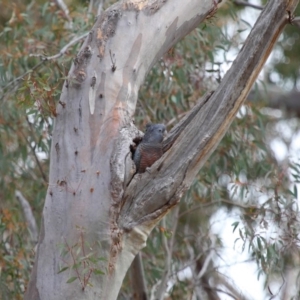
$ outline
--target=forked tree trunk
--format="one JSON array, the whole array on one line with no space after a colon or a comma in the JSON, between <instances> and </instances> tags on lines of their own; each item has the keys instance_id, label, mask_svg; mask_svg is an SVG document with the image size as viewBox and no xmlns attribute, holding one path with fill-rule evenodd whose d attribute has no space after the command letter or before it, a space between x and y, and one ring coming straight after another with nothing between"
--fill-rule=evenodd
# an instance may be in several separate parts
<instances>
[{"instance_id":1,"label":"forked tree trunk","mask_svg":"<svg viewBox=\"0 0 300 300\"><path fill-rule=\"evenodd\" d=\"M288 22L288 11L293 12L299 0L270 0L257 22L232 67L226 75L215 93L206 95L195 107L170 133L164 144L166 152L162 159L155 163L148 172L134 177L128 188L124 188L125 163L131 141L138 133L132 121L140 85L151 68L165 52L206 18L212 15L217 8L217 1L209 0L144 0L130 0L115 4L99 17L75 60L63 89L54 128L50 161L50 180L44 208L38 249L30 283L25 298L29 300L86 299L116 299L124 277L136 254L144 247L149 233L157 223L178 201L225 133L259 73L281 31Z\"/></svg>"}]
</instances>

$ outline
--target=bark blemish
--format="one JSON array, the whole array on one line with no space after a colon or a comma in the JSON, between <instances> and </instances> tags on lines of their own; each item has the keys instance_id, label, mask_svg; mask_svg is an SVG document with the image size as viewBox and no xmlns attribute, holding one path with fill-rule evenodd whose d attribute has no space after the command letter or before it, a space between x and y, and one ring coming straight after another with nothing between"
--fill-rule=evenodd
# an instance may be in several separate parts
<instances>
[{"instance_id":1,"label":"bark blemish","mask_svg":"<svg viewBox=\"0 0 300 300\"><path fill-rule=\"evenodd\" d=\"M55 145L55 148L57 156L57 163L59 161L60 155L60 149L58 141Z\"/></svg>"},{"instance_id":2,"label":"bark blemish","mask_svg":"<svg viewBox=\"0 0 300 300\"><path fill-rule=\"evenodd\" d=\"M103 38L103 34L101 29L99 27L97 30L97 39L102 39Z\"/></svg>"},{"instance_id":3,"label":"bark blemish","mask_svg":"<svg viewBox=\"0 0 300 300\"><path fill-rule=\"evenodd\" d=\"M98 48L99 52L98 58L99 56L100 60L104 57L105 47L102 43L102 41Z\"/></svg>"},{"instance_id":4,"label":"bark blemish","mask_svg":"<svg viewBox=\"0 0 300 300\"><path fill-rule=\"evenodd\" d=\"M96 42L99 52L98 58L99 57L101 61L102 60L104 56L105 53L106 43L108 39L114 36L119 19L121 18L122 14L120 10L113 9L108 11L103 14L102 15L98 23L101 24L97 29L97 33Z\"/></svg>"},{"instance_id":5,"label":"bark blemish","mask_svg":"<svg viewBox=\"0 0 300 300\"><path fill-rule=\"evenodd\" d=\"M92 29L89 33L88 40L88 44L90 44L91 43L93 39L93 35L94 31Z\"/></svg>"},{"instance_id":6,"label":"bark blemish","mask_svg":"<svg viewBox=\"0 0 300 300\"><path fill-rule=\"evenodd\" d=\"M82 118L82 110L81 103L79 103L78 114L79 112L79 122L81 122Z\"/></svg>"},{"instance_id":7,"label":"bark blemish","mask_svg":"<svg viewBox=\"0 0 300 300\"><path fill-rule=\"evenodd\" d=\"M98 94L99 92L99 99L103 99L105 96L105 90L106 78L106 74L107 73L103 72L102 71L99 85L97 92ZM97 101L100 102L102 107L103 111L105 110L105 101ZM97 103L96 104L97 106Z\"/></svg>"},{"instance_id":8,"label":"bark blemish","mask_svg":"<svg viewBox=\"0 0 300 300\"><path fill-rule=\"evenodd\" d=\"M74 87L80 87L81 83L85 80L87 76L86 72L87 66L91 58L92 54L92 49L90 45L87 45L76 57L74 60L74 70L72 75L71 76L71 82ZM89 35L89 39L90 41L90 37Z\"/></svg>"},{"instance_id":9,"label":"bark blemish","mask_svg":"<svg viewBox=\"0 0 300 300\"><path fill-rule=\"evenodd\" d=\"M143 2L139 0L131 0L133 1L128 2L130 1L124 3L123 9L126 11L135 11L137 12L142 10L147 4L147 2Z\"/></svg>"},{"instance_id":10,"label":"bark blemish","mask_svg":"<svg viewBox=\"0 0 300 300\"><path fill-rule=\"evenodd\" d=\"M167 0L157 0L153 3L149 4L148 3L147 1L133 0L132 1L124 3L124 10L130 11L134 11L138 12L143 10L144 11L146 15L152 15L156 13L165 3L166 5Z\"/></svg>"},{"instance_id":11,"label":"bark blemish","mask_svg":"<svg viewBox=\"0 0 300 300\"><path fill-rule=\"evenodd\" d=\"M149 5L146 5L144 9L146 15L149 16L153 15L154 14L161 9L164 4L168 1L166 0L157 0L157 1Z\"/></svg>"}]
</instances>

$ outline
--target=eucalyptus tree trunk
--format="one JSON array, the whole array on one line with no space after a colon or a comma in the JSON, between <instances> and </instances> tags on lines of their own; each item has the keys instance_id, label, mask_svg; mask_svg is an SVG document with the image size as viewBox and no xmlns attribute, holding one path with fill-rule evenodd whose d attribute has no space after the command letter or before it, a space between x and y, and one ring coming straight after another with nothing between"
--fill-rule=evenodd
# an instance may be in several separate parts
<instances>
[{"instance_id":1,"label":"eucalyptus tree trunk","mask_svg":"<svg viewBox=\"0 0 300 300\"><path fill-rule=\"evenodd\" d=\"M168 211L177 204L181 197L225 133L243 102L283 28L289 22L288 11L293 12L299 0L271 0L263 11L232 67L214 93L208 93L176 127L172 129L164 144L165 154L147 173L135 175L128 187L124 180L132 164L130 160L129 145L139 133L132 121L140 86L151 68L166 51L208 17L212 16L218 5L214 0L189 0L184 3L180 0L132 0L118 2L99 16L75 60L63 88L54 127L50 160L50 180L43 212L41 229L35 263L25 299L54 299L116 299L124 277L135 256L144 247L150 231Z\"/></svg>"}]
</instances>

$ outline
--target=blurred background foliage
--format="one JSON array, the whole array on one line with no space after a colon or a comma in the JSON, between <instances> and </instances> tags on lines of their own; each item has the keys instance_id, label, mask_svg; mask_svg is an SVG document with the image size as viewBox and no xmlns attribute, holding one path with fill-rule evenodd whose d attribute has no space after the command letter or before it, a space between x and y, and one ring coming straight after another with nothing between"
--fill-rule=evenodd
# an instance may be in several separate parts
<instances>
[{"instance_id":1,"label":"blurred background foliage","mask_svg":"<svg viewBox=\"0 0 300 300\"><path fill-rule=\"evenodd\" d=\"M237 252L228 252L228 248L239 249L242 259L256 266L256 273L247 275L256 277L262 283L261 298L299 299L299 233L300 133L300 54L300 27L288 25L281 36L264 69L247 100L220 144L198 175L193 185L183 198L178 209L170 213L152 233L142 254L149 293L167 277L168 287L166 299L252 299L250 294L237 284L237 280L228 275L231 267L227 262L238 259ZM28 225L21 206L16 196L18 190L28 200L38 225L40 221L48 180L49 151L51 143L51 132L62 85L80 45L81 40L69 47L62 56L52 59L48 58L59 53L65 45L88 31L92 26L99 9L105 9L115 1L66 1L68 11L57 1L2 0L0 15L0 180L0 299L22 299L29 277L34 255L35 243L27 229ZM217 14L202 24L167 53L149 73L140 91L135 118L137 126L141 129L149 122L163 122L170 129L177 123L205 92L216 88L237 54L259 13L259 9L237 4L242 1L227 1L222 5ZM129 275L124 281L119 299L132 299ZM224 233L221 228L229 226L230 230ZM258 6L265 4L253 0ZM295 14L300 16L300 6Z\"/></svg>"}]
</instances>

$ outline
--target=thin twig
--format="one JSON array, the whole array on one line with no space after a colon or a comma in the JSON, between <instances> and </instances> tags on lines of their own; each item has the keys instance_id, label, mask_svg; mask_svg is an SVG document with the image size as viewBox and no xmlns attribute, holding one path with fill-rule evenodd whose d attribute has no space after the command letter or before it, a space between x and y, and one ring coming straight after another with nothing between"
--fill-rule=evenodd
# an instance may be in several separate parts
<instances>
[{"instance_id":1,"label":"thin twig","mask_svg":"<svg viewBox=\"0 0 300 300\"><path fill-rule=\"evenodd\" d=\"M101 0L99 2L99 3L97 11L97 15L100 15L103 10L103 2L105 1Z\"/></svg>"},{"instance_id":2,"label":"thin twig","mask_svg":"<svg viewBox=\"0 0 300 300\"><path fill-rule=\"evenodd\" d=\"M234 295L227 291L219 288L211 288L213 289L217 292L226 294L227 295L231 297L232 299L236 300L240 299L238 298Z\"/></svg>"},{"instance_id":3,"label":"thin twig","mask_svg":"<svg viewBox=\"0 0 300 300\"><path fill-rule=\"evenodd\" d=\"M57 4L61 9L63 12L65 17L68 21L69 22L68 27L69 28L71 29L73 27L73 23L69 13L69 10L67 6L63 0L55 0Z\"/></svg>"},{"instance_id":4,"label":"thin twig","mask_svg":"<svg viewBox=\"0 0 300 300\"><path fill-rule=\"evenodd\" d=\"M68 250L71 255L73 261L73 265L78 279L79 279L82 289L84 290L84 284L81 279L81 277L79 273L78 269L76 265L76 261L71 247L68 244L66 238L64 238L65 242L66 245Z\"/></svg>"},{"instance_id":5,"label":"thin twig","mask_svg":"<svg viewBox=\"0 0 300 300\"><path fill-rule=\"evenodd\" d=\"M166 125L166 127L168 127L172 125L177 122L179 122L177 121L182 119L180 118L183 118L187 113L188 112L184 112L182 113L177 116L173 118L169 121L168 122Z\"/></svg>"},{"instance_id":6,"label":"thin twig","mask_svg":"<svg viewBox=\"0 0 300 300\"><path fill-rule=\"evenodd\" d=\"M94 2L95 1L91 0L90 1L88 9L88 13L87 11L88 15L88 16L92 14L92 13Z\"/></svg>"},{"instance_id":7,"label":"thin twig","mask_svg":"<svg viewBox=\"0 0 300 300\"><path fill-rule=\"evenodd\" d=\"M39 160L35 151L35 149L32 145L30 141L29 142L27 138L23 132L24 131L20 131L21 134L25 140L31 150L32 153L34 157L37 164L37 165L42 177L46 184L48 183L47 177L45 173L44 172ZM36 146L36 141L35 144Z\"/></svg>"},{"instance_id":8,"label":"thin twig","mask_svg":"<svg viewBox=\"0 0 300 300\"><path fill-rule=\"evenodd\" d=\"M147 113L147 109L148 108L151 113L152 114L152 118L155 119L156 117L155 111L149 106L147 106L147 108L145 107L144 103L140 100L138 98L138 103L140 104L141 108L144 112L148 120L146 121L150 122L151 118L150 119Z\"/></svg>"},{"instance_id":9,"label":"thin twig","mask_svg":"<svg viewBox=\"0 0 300 300\"><path fill-rule=\"evenodd\" d=\"M69 10L67 6L63 0L55 0L57 4L63 11L66 18L70 21L71 19L69 14Z\"/></svg>"},{"instance_id":10,"label":"thin twig","mask_svg":"<svg viewBox=\"0 0 300 300\"><path fill-rule=\"evenodd\" d=\"M86 257L84 245L83 233L81 230L80 234L80 238L82 254L84 258L83 261L83 270L87 269L86 268ZM89 274L88 272L87 277L85 273L83 273L83 284L84 282L83 291L87 285L88 282L90 277L93 270L92 268L89 268Z\"/></svg>"},{"instance_id":11,"label":"thin twig","mask_svg":"<svg viewBox=\"0 0 300 300\"><path fill-rule=\"evenodd\" d=\"M78 36L74 38L67 44L56 54L52 56L47 56L35 55L33 54L29 56L39 56L42 60L47 61L59 58L59 57L63 56L70 46L74 45L82 39L86 37L89 33L88 31L80 36Z\"/></svg>"},{"instance_id":12,"label":"thin twig","mask_svg":"<svg viewBox=\"0 0 300 300\"><path fill-rule=\"evenodd\" d=\"M172 234L171 238L168 243L167 239L164 234L163 237L163 242L165 250L167 256L166 258L165 271L157 290L156 297L156 299L161 300L163 300L167 285L170 276L172 257L174 244L176 231L178 223L179 206L177 205L174 210L173 214L172 215L173 222L172 229ZM165 227L165 217L162 222L163 222L163 226Z\"/></svg>"},{"instance_id":13,"label":"thin twig","mask_svg":"<svg viewBox=\"0 0 300 300\"><path fill-rule=\"evenodd\" d=\"M233 295L235 295L237 299L242 299L247 300L248 298L244 295L243 295L241 291L239 291L237 287L234 286L230 283L229 282L225 275L224 275L219 272L215 272L214 275L217 277L214 277L214 279L219 287L221 285L225 287L227 291L228 291ZM231 280L233 281L232 278Z\"/></svg>"},{"instance_id":14,"label":"thin twig","mask_svg":"<svg viewBox=\"0 0 300 300\"><path fill-rule=\"evenodd\" d=\"M28 140L27 137L22 130L17 131L19 132L24 139L26 143L27 143L30 148L35 159L38 167L43 179L44 180L46 184L48 184L47 177L43 170L39 160L36 153L35 154L35 149ZM12 131L16 132L16 129L13 127L9 125L7 125ZM36 145L36 142L35 143Z\"/></svg>"},{"instance_id":15,"label":"thin twig","mask_svg":"<svg viewBox=\"0 0 300 300\"><path fill-rule=\"evenodd\" d=\"M240 0L234 0L233 3L238 6L242 6L249 7L256 9L261 10L265 7L263 6L252 4L248 2ZM291 23L293 25L294 25L300 29L300 17L294 17L296 18L292 18Z\"/></svg>"},{"instance_id":16,"label":"thin twig","mask_svg":"<svg viewBox=\"0 0 300 300\"><path fill-rule=\"evenodd\" d=\"M211 201L211 202L198 205L181 213L179 216L179 218L180 218L185 215L196 210L201 209L205 207L206 207L217 204L224 203L234 206L244 209L248 209L254 207L252 206L248 206L237 203L235 203L231 201L224 199L218 199L220 200Z\"/></svg>"},{"instance_id":17,"label":"thin twig","mask_svg":"<svg viewBox=\"0 0 300 300\"><path fill-rule=\"evenodd\" d=\"M300 17L296 17L292 20L292 24L296 26L300 29Z\"/></svg>"},{"instance_id":18,"label":"thin twig","mask_svg":"<svg viewBox=\"0 0 300 300\"><path fill-rule=\"evenodd\" d=\"M89 280L93 271L93 268L91 268L90 267L89 272L87 276L85 274L84 277L84 288L83 288L84 290L86 286L87 286L89 282Z\"/></svg>"},{"instance_id":19,"label":"thin twig","mask_svg":"<svg viewBox=\"0 0 300 300\"><path fill-rule=\"evenodd\" d=\"M211 247L199 253L195 258L191 259L191 260L175 270L170 274L170 278L173 279L173 278L176 279L181 271L184 271L185 269L190 268L194 265L196 261L200 259L202 255L203 255L207 252L209 252L213 250L216 252L216 248L211 248Z\"/></svg>"},{"instance_id":20,"label":"thin twig","mask_svg":"<svg viewBox=\"0 0 300 300\"><path fill-rule=\"evenodd\" d=\"M201 280L199 279L204 276L205 272L206 273L209 266L209 264L213 257L213 251L210 251L208 255L207 255L200 271L197 276L197 280ZM212 243L212 248L216 247L215 246L215 237L214 237L211 239Z\"/></svg>"},{"instance_id":21,"label":"thin twig","mask_svg":"<svg viewBox=\"0 0 300 300\"><path fill-rule=\"evenodd\" d=\"M52 56L43 56L39 54L32 54L29 56L40 57L42 61L40 62L32 68L10 82L2 89L5 89L16 82L20 81L22 79L27 75L35 70L46 62L52 60L56 59L64 55L66 51L67 51L69 47L75 44L88 35L88 32L80 36L74 38L67 44L56 54Z\"/></svg>"},{"instance_id":22,"label":"thin twig","mask_svg":"<svg viewBox=\"0 0 300 300\"><path fill-rule=\"evenodd\" d=\"M252 4L248 2L239 0L234 0L233 3L239 6L245 6L250 7L261 10L264 8L263 6Z\"/></svg>"},{"instance_id":23,"label":"thin twig","mask_svg":"<svg viewBox=\"0 0 300 300\"><path fill-rule=\"evenodd\" d=\"M81 230L80 234L81 248L83 256L84 257L86 257L85 252L84 246L83 235L82 231ZM86 263L84 258L83 262L83 266L84 270L86 267ZM86 285L85 280L85 274L84 277L84 285Z\"/></svg>"},{"instance_id":24,"label":"thin twig","mask_svg":"<svg viewBox=\"0 0 300 300\"><path fill-rule=\"evenodd\" d=\"M42 61L40 62L32 68L10 82L5 86L4 87L3 89L5 89L14 83L17 82L27 75L35 70L43 64L44 64L44 61Z\"/></svg>"}]
</instances>

